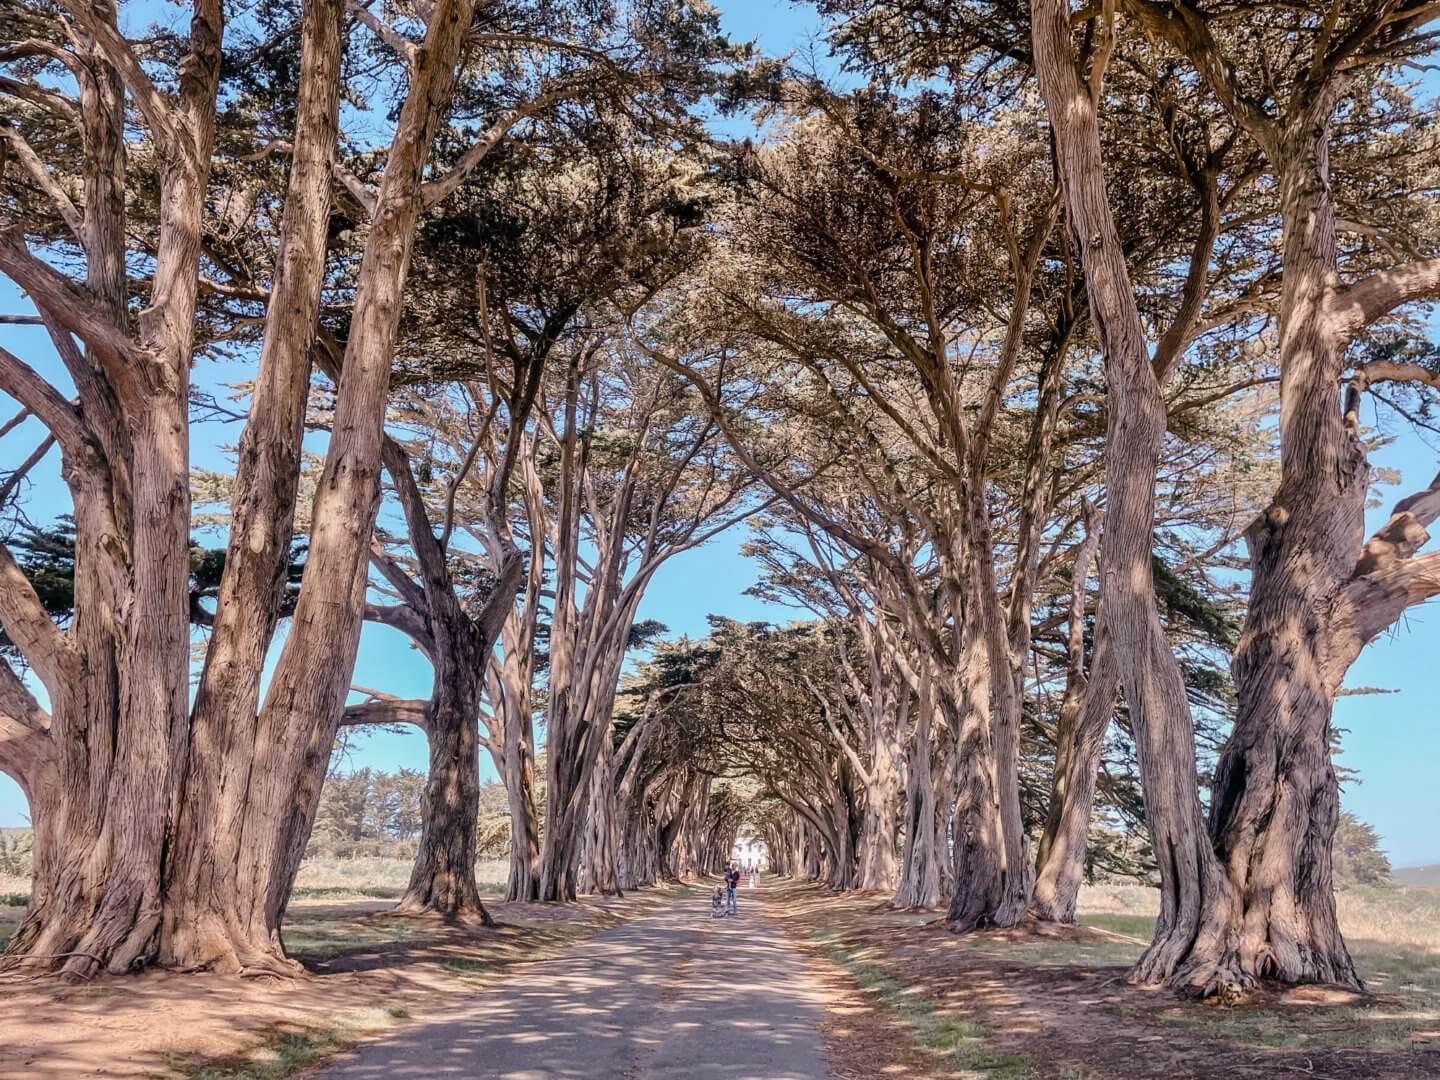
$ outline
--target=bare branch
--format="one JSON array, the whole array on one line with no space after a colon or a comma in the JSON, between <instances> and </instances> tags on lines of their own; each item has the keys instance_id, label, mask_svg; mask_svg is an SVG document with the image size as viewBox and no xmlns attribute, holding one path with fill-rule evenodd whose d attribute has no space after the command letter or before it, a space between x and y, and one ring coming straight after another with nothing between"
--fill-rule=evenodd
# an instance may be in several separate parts
<instances>
[{"instance_id":1,"label":"bare branch","mask_svg":"<svg viewBox=\"0 0 1440 1080\"><path fill-rule=\"evenodd\" d=\"M27 101L56 115L80 127L80 114L74 103L62 95L32 84L0 76L0 92Z\"/></svg>"},{"instance_id":2,"label":"bare branch","mask_svg":"<svg viewBox=\"0 0 1440 1080\"><path fill-rule=\"evenodd\" d=\"M524 119L535 115L551 105L573 95L577 87L568 85L539 94L534 98L502 114L464 153L453 168L440 177L421 186L422 205L427 210L435 206L454 192L514 126Z\"/></svg>"},{"instance_id":3,"label":"bare branch","mask_svg":"<svg viewBox=\"0 0 1440 1080\"><path fill-rule=\"evenodd\" d=\"M5 505L15 489L25 477L46 455L56 442L55 435L51 434L46 436L23 462L0 483L0 508Z\"/></svg>"},{"instance_id":4,"label":"bare branch","mask_svg":"<svg viewBox=\"0 0 1440 1080\"><path fill-rule=\"evenodd\" d=\"M1419 300L1440 298L1440 257L1411 262L1375 273L1334 294L1331 308L1352 335L1407 303Z\"/></svg>"},{"instance_id":5,"label":"bare branch","mask_svg":"<svg viewBox=\"0 0 1440 1080\"><path fill-rule=\"evenodd\" d=\"M333 167L334 174L347 191L369 217L373 217L375 211L377 196L376 192L346 168L337 162Z\"/></svg>"},{"instance_id":6,"label":"bare branch","mask_svg":"<svg viewBox=\"0 0 1440 1080\"><path fill-rule=\"evenodd\" d=\"M347 0L347 10L384 42L412 67L417 63L418 50L414 43L355 0Z\"/></svg>"},{"instance_id":7,"label":"bare branch","mask_svg":"<svg viewBox=\"0 0 1440 1080\"><path fill-rule=\"evenodd\" d=\"M68 649L61 631L52 620L30 581L26 577L6 545L0 543L0 625L44 684L53 694L63 685Z\"/></svg>"},{"instance_id":8,"label":"bare branch","mask_svg":"<svg viewBox=\"0 0 1440 1080\"><path fill-rule=\"evenodd\" d=\"M81 214L64 190L51 175L28 141L7 122L0 121L0 139L9 145L17 158L42 192L48 197L76 239L83 247L85 232Z\"/></svg>"},{"instance_id":9,"label":"bare branch","mask_svg":"<svg viewBox=\"0 0 1440 1080\"><path fill-rule=\"evenodd\" d=\"M179 130L171 107L146 73L130 45L113 23L105 18L90 0L60 0L61 6L71 13L91 36L118 74L143 115L157 144L163 153L174 153L179 147Z\"/></svg>"},{"instance_id":10,"label":"bare branch","mask_svg":"<svg viewBox=\"0 0 1440 1080\"><path fill-rule=\"evenodd\" d=\"M44 424L64 448L73 451L79 448L83 433L78 412L60 393L27 364L4 348L0 346L0 390L13 398Z\"/></svg>"},{"instance_id":11,"label":"bare branch","mask_svg":"<svg viewBox=\"0 0 1440 1080\"><path fill-rule=\"evenodd\" d=\"M74 334L105 358L123 363L132 360L132 344L129 338L107 318L86 292L29 251L18 228L0 231L0 270L32 297L40 308L57 319L66 331Z\"/></svg>"},{"instance_id":12,"label":"bare branch","mask_svg":"<svg viewBox=\"0 0 1440 1080\"><path fill-rule=\"evenodd\" d=\"M428 701L415 699L382 698L344 707L341 722L341 726L357 726L403 724L410 724L424 731L428 729Z\"/></svg>"}]
</instances>

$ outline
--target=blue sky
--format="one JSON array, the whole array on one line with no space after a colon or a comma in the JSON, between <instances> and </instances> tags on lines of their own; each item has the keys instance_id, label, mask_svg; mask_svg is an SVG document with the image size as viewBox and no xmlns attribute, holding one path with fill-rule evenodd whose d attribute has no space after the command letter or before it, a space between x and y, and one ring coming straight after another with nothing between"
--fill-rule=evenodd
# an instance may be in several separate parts
<instances>
[{"instance_id":1,"label":"blue sky","mask_svg":"<svg viewBox=\"0 0 1440 1080\"><path fill-rule=\"evenodd\" d=\"M1395 630L1367 649L1350 673L1348 685L1388 688L1396 693L1343 698L1337 705L1337 723L1346 730L1342 763L1358 772L1360 781L1345 790L1344 805L1377 828L1397 866L1440 861L1440 786L1435 783L1432 766L1440 757L1440 666L1435 659L1440 633L1440 607L1432 604L1413 609ZM795 615L742 594L755 580L755 566L738 554L745 534L741 527L671 561L655 576L639 616L661 620L675 634L704 635L707 614L784 621ZM813 9L742 0L721 0L725 28L736 38L755 39L770 53L806 50L814 39L817 23ZM430 668L401 635L380 627L366 626L354 682L405 696L428 696ZM1435 473L1440 455L1412 433L1387 420L1397 439L1374 456L1374 464L1399 470L1401 485L1382 492L1382 506L1371 512L1372 526L1382 520L1394 500L1422 485ZM352 760L356 766L425 768L426 754L422 736L377 734L360 741ZM0 326L4 344L51 375L58 366L39 328ZM228 464L223 448L239 437L233 426L196 426L194 464L218 468ZM40 430L32 423L0 443L0 467L14 467L38 440ZM0 775L0 826L24 824L26 807L17 786ZM59 494L58 462L55 454L35 476L35 492L42 501L53 502ZM241 368L201 364L196 380L209 388L245 377ZM29 310L8 281L0 278L0 312Z\"/></svg>"}]
</instances>

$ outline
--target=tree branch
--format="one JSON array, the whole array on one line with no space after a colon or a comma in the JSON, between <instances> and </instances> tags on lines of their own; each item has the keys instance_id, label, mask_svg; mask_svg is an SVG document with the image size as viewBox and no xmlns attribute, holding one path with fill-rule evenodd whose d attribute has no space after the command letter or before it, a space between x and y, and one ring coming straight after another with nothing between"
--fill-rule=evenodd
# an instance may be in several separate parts
<instances>
[{"instance_id":1,"label":"tree branch","mask_svg":"<svg viewBox=\"0 0 1440 1080\"><path fill-rule=\"evenodd\" d=\"M59 0L60 4L80 22L117 72L144 117L162 154L175 152L179 147L179 132L172 109L146 73L128 42L112 22L101 16L96 6L88 0Z\"/></svg>"},{"instance_id":2,"label":"tree branch","mask_svg":"<svg viewBox=\"0 0 1440 1080\"><path fill-rule=\"evenodd\" d=\"M35 590L5 544L0 544L0 625L41 681L53 695L65 681L67 646L62 632L52 620Z\"/></svg>"},{"instance_id":3,"label":"tree branch","mask_svg":"<svg viewBox=\"0 0 1440 1080\"><path fill-rule=\"evenodd\" d=\"M575 92L575 86L567 85L539 94L534 98L502 114L465 152L447 173L421 186L422 207L427 210L434 207L455 191L512 128L522 120L535 115L550 105L566 98Z\"/></svg>"},{"instance_id":4,"label":"tree branch","mask_svg":"<svg viewBox=\"0 0 1440 1080\"><path fill-rule=\"evenodd\" d=\"M0 76L0 92L25 101L44 109L72 123L78 128L80 124L80 115L74 103L62 95L46 89L6 77Z\"/></svg>"},{"instance_id":5,"label":"tree branch","mask_svg":"<svg viewBox=\"0 0 1440 1080\"><path fill-rule=\"evenodd\" d=\"M84 247L85 234L82 216L62 187L56 182L27 140L7 122L0 121L0 139L9 145L17 158L42 192L48 197L77 241Z\"/></svg>"},{"instance_id":6,"label":"tree branch","mask_svg":"<svg viewBox=\"0 0 1440 1080\"><path fill-rule=\"evenodd\" d=\"M428 731L428 701L417 699L400 699L384 698L346 706L342 714L341 726L358 726L400 724L410 724L424 731Z\"/></svg>"},{"instance_id":7,"label":"tree branch","mask_svg":"<svg viewBox=\"0 0 1440 1080\"><path fill-rule=\"evenodd\" d=\"M78 411L52 386L32 368L0 345L0 391L12 397L43 423L67 452L77 452L84 436Z\"/></svg>"},{"instance_id":8,"label":"tree branch","mask_svg":"<svg viewBox=\"0 0 1440 1080\"><path fill-rule=\"evenodd\" d=\"M1440 257L1411 262L1375 273L1335 293L1330 307L1344 323L1352 335L1406 303L1424 299L1440 299Z\"/></svg>"},{"instance_id":9,"label":"tree branch","mask_svg":"<svg viewBox=\"0 0 1440 1080\"><path fill-rule=\"evenodd\" d=\"M0 231L0 269L35 300L37 306L57 319L65 330L77 336L101 356L123 365L133 359L132 343L128 337L106 317L85 291L31 253L25 244L19 227Z\"/></svg>"},{"instance_id":10,"label":"tree branch","mask_svg":"<svg viewBox=\"0 0 1440 1080\"><path fill-rule=\"evenodd\" d=\"M417 63L418 49L413 42L355 0L347 0L347 10L384 42L412 67Z\"/></svg>"},{"instance_id":11,"label":"tree branch","mask_svg":"<svg viewBox=\"0 0 1440 1080\"><path fill-rule=\"evenodd\" d=\"M0 508L4 507L14 490L24 478L45 456L55 444L55 438L52 434L46 436L23 462L0 483Z\"/></svg>"}]
</instances>

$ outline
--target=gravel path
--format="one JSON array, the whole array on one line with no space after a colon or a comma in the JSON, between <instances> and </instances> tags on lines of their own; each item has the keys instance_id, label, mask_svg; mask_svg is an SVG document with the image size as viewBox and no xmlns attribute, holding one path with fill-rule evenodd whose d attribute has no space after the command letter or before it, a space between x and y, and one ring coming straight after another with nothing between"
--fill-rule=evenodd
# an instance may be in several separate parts
<instances>
[{"instance_id":1,"label":"gravel path","mask_svg":"<svg viewBox=\"0 0 1440 1080\"><path fill-rule=\"evenodd\" d=\"M823 996L800 953L765 915L765 891L742 889L738 917L711 919L706 894L683 897L659 912L603 932L555 958L519 967L503 980L473 993L457 992L457 1005L442 1014L418 1019L384 1040L367 1043L331 1063L320 1078L474 1077L501 1080L573 1080L577 1078L724 1080L824 1080L826 1073L818 1027L823 1014Z\"/></svg>"}]
</instances>

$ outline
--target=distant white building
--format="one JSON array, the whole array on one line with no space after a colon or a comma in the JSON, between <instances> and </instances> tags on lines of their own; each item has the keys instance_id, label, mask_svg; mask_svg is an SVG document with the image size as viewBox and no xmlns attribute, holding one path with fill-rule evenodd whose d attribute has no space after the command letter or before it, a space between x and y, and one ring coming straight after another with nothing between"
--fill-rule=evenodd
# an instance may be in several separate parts
<instances>
[{"instance_id":1,"label":"distant white building","mask_svg":"<svg viewBox=\"0 0 1440 1080\"><path fill-rule=\"evenodd\" d=\"M763 840L754 837L740 836L732 848L731 859L742 867L759 866L762 870L768 868L768 853L767 848Z\"/></svg>"}]
</instances>

